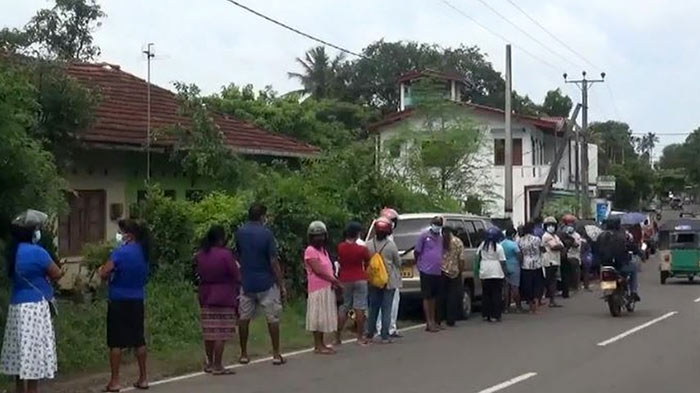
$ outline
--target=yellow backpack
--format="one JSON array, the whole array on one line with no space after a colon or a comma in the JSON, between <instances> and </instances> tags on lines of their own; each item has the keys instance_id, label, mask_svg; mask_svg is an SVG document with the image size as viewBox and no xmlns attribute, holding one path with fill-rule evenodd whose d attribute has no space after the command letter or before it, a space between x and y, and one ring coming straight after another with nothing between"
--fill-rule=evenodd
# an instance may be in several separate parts
<instances>
[{"instance_id":1,"label":"yellow backpack","mask_svg":"<svg viewBox=\"0 0 700 393\"><path fill-rule=\"evenodd\" d=\"M379 250L373 254L369 262L367 272L369 284L375 287L379 288L383 288L387 285L389 280L387 268L386 267L384 258L381 253L386 245L386 242L383 247ZM375 243L375 250L376 248L376 241Z\"/></svg>"}]
</instances>

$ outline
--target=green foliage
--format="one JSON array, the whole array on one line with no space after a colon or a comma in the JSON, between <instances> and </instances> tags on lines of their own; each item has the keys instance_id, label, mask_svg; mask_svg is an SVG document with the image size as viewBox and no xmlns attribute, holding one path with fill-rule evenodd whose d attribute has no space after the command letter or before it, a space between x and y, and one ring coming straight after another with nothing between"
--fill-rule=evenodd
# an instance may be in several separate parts
<instances>
[{"instance_id":1,"label":"green foliage","mask_svg":"<svg viewBox=\"0 0 700 393\"><path fill-rule=\"evenodd\" d=\"M612 166L618 164L624 164L625 160L636 159L636 154L631 130L628 124L612 120L600 123L592 123L589 127L593 140L598 146L598 162L600 175L610 175Z\"/></svg>"},{"instance_id":2,"label":"green foliage","mask_svg":"<svg viewBox=\"0 0 700 393\"><path fill-rule=\"evenodd\" d=\"M670 145L664 148L662 156L659 161L659 167L665 169L672 169L684 171L690 184L687 185L696 185L700 184L700 160L698 160L698 151L700 151L700 128L696 128L692 133L688 135L684 143L680 144Z\"/></svg>"},{"instance_id":3,"label":"green foliage","mask_svg":"<svg viewBox=\"0 0 700 393\"><path fill-rule=\"evenodd\" d=\"M289 72L288 76L299 81L304 88L298 92L310 95L314 98L321 99L338 96L344 87L337 75L345 57L343 53L341 53L331 60L323 46L319 46L308 50L303 58L296 58L296 62L302 67L303 72Z\"/></svg>"},{"instance_id":4,"label":"green foliage","mask_svg":"<svg viewBox=\"0 0 700 393\"><path fill-rule=\"evenodd\" d=\"M562 94L561 90L558 87L557 89L548 91L546 95L541 109L544 114L551 116L568 117L573 105L573 102L569 96Z\"/></svg>"},{"instance_id":5,"label":"green foliage","mask_svg":"<svg viewBox=\"0 0 700 393\"><path fill-rule=\"evenodd\" d=\"M92 277L99 267L106 262L109 258L116 245L114 241L106 241L98 243L89 243L83 246L81 253L83 258L80 266L87 268L89 276Z\"/></svg>"},{"instance_id":6,"label":"green foliage","mask_svg":"<svg viewBox=\"0 0 700 393\"><path fill-rule=\"evenodd\" d=\"M578 209L578 202L576 196L565 196L561 197L555 197L548 199L543 207L542 216L546 217L548 216L552 216L558 219L567 214L574 214Z\"/></svg>"},{"instance_id":7,"label":"green foliage","mask_svg":"<svg viewBox=\"0 0 700 393\"><path fill-rule=\"evenodd\" d=\"M80 60L87 61L92 60L101 54L99 47L93 44L94 40L92 34L96 28L100 26L105 14L95 0L55 0L55 5L50 9L42 9L21 29L15 29L3 28L0 32L0 48L9 52L17 52L28 55L57 60Z\"/></svg>"},{"instance_id":8,"label":"green foliage","mask_svg":"<svg viewBox=\"0 0 700 393\"><path fill-rule=\"evenodd\" d=\"M206 196L203 200L192 205L192 217L195 227L195 239L202 239L212 225L221 225L226 229L227 235L232 236L238 226L244 221L246 216L250 198L246 195L230 195L219 192L215 192Z\"/></svg>"},{"instance_id":9,"label":"green foliage","mask_svg":"<svg viewBox=\"0 0 700 393\"><path fill-rule=\"evenodd\" d=\"M656 178L653 170L648 163L641 160L634 159L627 161L623 164L614 165L611 169L611 174L616 177L616 189L613 201L616 208L629 210L641 208L645 205L647 200L653 196L654 184Z\"/></svg>"}]
</instances>

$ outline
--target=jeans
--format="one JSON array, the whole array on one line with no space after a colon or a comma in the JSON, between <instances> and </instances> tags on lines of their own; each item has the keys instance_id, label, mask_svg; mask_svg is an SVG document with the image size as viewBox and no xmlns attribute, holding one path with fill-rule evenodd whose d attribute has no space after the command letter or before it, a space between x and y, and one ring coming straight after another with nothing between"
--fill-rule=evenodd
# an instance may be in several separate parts
<instances>
[{"instance_id":1,"label":"jeans","mask_svg":"<svg viewBox=\"0 0 700 393\"><path fill-rule=\"evenodd\" d=\"M484 319L493 319L500 320L503 309L503 285L504 279L492 278L494 279L482 279L482 314Z\"/></svg>"},{"instance_id":2,"label":"jeans","mask_svg":"<svg viewBox=\"0 0 700 393\"><path fill-rule=\"evenodd\" d=\"M389 339L389 326L391 322L391 312L395 289L377 288L371 285L369 287L369 317L367 323L367 336L371 338L375 336L377 320L380 310L382 314L381 333L381 337L384 341Z\"/></svg>"},{"instance_id":3,"label":"jeans","mask_svg":"<svg viewBox=\"0 0 700 393\"><path fill-rule=\"evenodd\" d=\"M397 333L397 321L400 302L400 289L395 289L392 301L391 314L391 321L389 327L389 335ZM376 331L381 331L382 321L382 316L383 314L380 308L376 326Z\"/></svg>"},{"instance_id":4,"label":"jeans","mask_svg":"<svg viewBox=\"0 0 700 393\"><path fill-rule=\"evenodd\" d=\"M632 293L638 293L639 288L638 277L638 273L636 265L631 262L626 265L620 269L620 272L628 276L629 281L630 289Z\"/></svg>"}]
</instances>

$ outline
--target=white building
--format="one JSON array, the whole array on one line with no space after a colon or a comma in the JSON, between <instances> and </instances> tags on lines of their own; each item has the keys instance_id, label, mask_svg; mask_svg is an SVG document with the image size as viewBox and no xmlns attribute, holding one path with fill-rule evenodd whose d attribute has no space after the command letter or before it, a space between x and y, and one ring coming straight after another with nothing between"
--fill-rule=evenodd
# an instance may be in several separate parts
<instances>
[{"instance_id":1,"label":"white building","mask_svg":"<svg viewBox=\"0 0 700 393\"><path fill-rule=\"evenodd\" d=\"M512 121L513 147L513 223L518 225L532 218L532 212L545 182L558 147L565 142L563 137L565 118L545 118L513 114ZM461 95L468 87L468 83L454 76L430 71L429 76L433 78L438 77L446 81L446 92L445 96L464 108L465 114L478 124L486 133L483 147L478 155L477 160L484 163L484 176L491 194L488 212L495 217L504 217L504 193L505 119L503 110L460 101ZM411 83L426 73L413 73L400 79L400 99L399 110L371 127L379 136L380 149L385 153L389 146L387 142L408 126L419 127L424 122L411 108ZM575 195L575 152L573 139L571 140L560 162L552 190L552 196ZM589 196L596 196L596 180L598 175L597 146L593 144L588 144L589 170ZM404 153L404 148L398 153L399 157Z\"/></svg>"}]
</instances>

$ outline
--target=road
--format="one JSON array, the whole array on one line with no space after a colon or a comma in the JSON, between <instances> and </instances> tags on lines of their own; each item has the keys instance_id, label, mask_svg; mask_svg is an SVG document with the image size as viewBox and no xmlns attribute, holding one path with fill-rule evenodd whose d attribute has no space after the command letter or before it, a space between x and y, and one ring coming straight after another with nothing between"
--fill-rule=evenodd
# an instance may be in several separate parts
<instances>
[{"instance_id":1,"label":"road","mask_svg":"<svg viewBox=\"0 0 700 393\"><path fill-rule=\"evenodd\" d=\"M641 286L642 301L634 313L625 313L621 318L612 318L597 291L593 293L582 292L563 302L565 308L545 311L540 315L506 315L502 324L485 324L479 317L460 323L458 327L435 334L426 333L420 328L405 332L405 337L390 345L374 345L365 349L353 344L342 345L337 355L330 357L305 353L290 357L287 365L277 368L266 362L237 368L234 376L194 376L151 387L151 391L175 393L207 392L216 393L232 392L261 393L273 392L344 393L367 392L398 393L455 392L493 393L497 392L520 393L543 392L590 393L698 392L697 367L700 362L700 284L690 284L687 280L671 279L665 287L659 284L656 260L652 258L643 267Z\"/></svg>"}]
</instances>

